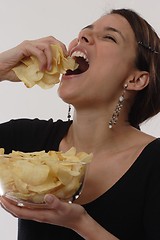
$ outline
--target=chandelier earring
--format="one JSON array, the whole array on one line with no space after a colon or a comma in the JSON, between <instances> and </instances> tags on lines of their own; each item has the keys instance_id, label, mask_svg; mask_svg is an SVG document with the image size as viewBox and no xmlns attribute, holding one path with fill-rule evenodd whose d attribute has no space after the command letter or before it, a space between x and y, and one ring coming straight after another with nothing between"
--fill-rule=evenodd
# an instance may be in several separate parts
<instances>
[{"instance_id":1,"label":"chandelier earring","mask_svg":"<svg viewBox=\"0 0 160 240\"><path fill-rule=\"evenodd\" d=\"M71 119L71 105L69 103L68 108L68 113L67 118L69 122Z\"/></svg>"},{"instance_id":2,"label":"chandelier earring","mask_svg":"<svg viewBox=\"0 0 160 240\"><path fill-rule=\"evenodd\" d=\"M109 122L109 128L112 129L113 125L115 125L117 123L120 112L123 106L123 102L124 104L126 90L128 86L127 82L124 86L124 88L122 94L119 98L118 102L112 116L111 120Z\"/></svg>"}]
</instances>

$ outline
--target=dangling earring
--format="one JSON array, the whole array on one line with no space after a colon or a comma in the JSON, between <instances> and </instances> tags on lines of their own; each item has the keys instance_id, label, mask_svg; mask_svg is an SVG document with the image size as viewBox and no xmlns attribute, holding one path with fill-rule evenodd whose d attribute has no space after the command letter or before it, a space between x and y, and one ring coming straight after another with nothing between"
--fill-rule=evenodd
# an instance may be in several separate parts
<instances>
[{"instance_id":1,"label":"dangling earring","mask_svg":"<svg viewBox=\"0 0 160 240\"><path fill-rule=\"evenodd\" d=\"M69 122L71 119L71 105L69 103L68 108L68 113L67 118Z\"/></svg>"},{"instance_id":2,"label":"dangling earring","mask_svg":"<svg viewBox=\"0 0 160 240\"><path fill-rule=\"evenodd\" d=\"M126 90L128 86L128 84L126 84L125 83L123 92L122 94L119 98L118 102L112 116L111 120L109 122L109 128L111 129L113 126L114 125L117 123L120 112L123 106L123 101L124 103L125 98L124 98Z\"/></svg>"}]
</instances>

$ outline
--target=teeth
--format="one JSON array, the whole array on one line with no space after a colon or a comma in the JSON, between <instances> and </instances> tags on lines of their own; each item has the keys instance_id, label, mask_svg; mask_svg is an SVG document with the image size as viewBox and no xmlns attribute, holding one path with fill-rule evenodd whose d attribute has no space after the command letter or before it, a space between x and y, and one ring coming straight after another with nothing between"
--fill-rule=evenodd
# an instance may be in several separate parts
<instances>
[{"instance_id":1,"label":"teeth","mask_svg":"<svg viewBox=\"0 0 160 240\"><path fill-rule=\"evenodd\" d=\"M76 51L72 53L71 57L83 57L84 58L86 62L90 62L89 61L87 57L83 52L79 51Z\"/></svg>"}]
</instances>

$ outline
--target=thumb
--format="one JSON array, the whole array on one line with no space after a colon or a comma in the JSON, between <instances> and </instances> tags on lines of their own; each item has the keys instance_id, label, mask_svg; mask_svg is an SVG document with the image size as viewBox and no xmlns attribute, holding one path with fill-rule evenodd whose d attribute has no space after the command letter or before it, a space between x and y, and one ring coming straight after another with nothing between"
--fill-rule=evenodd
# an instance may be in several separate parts
<instances>
[{"instance_id":1,"label":"thumb","mask_svg":"<svg viewBox=\"0 0 160 240\"><path fill-rule=\"evenodd\" d=\"M44 200L49 207L53 209L58 209L59 208L61 204L60 205L61 202L57 197L51 194L46 194L44 198Z\"/></svg>"}]
</instances>

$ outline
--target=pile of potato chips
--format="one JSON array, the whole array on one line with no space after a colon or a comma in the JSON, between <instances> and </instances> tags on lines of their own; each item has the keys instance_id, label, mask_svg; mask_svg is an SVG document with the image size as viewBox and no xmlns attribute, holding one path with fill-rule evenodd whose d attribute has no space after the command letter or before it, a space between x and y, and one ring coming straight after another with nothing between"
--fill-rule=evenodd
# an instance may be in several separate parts
<instances>
[{"instance_id":1,"label":"pile of potato chips","mask_svg":"<svg viewBox=\"0 0 160 240\"><path fill-rule=\"evenodd\" d=\"M43 72L39 70L39 65L38 61L36 57L32 56L30 58L22 60L20 64L12 69L20 80L29 88L33 87L36 84L40 86L41 88L46 89L53 87L55 84L59 82L59 79L61 74L65 74L67 70L75 70L78 66L74 59L69 56L67 57L64 56L62 49L59 45L51 45L52 54L53 60L53 66L51 71L45 71Z\"/></svg>"},{"instance_id":2,"label":"pile of potato chips","mask_svg":"<svg viewBox=\"0 0 160 240\"><path fill-rule=\"evenodd\" d=\"M0 187L1 195L5 195L12 199L26 201L32 203L43 203L45 194L49 193L53 194L59 198L63 200L68 200L72 199L73 195L78 191L83 183L84 178L86 169L87 163L91 162L92 158L92 154L88 154L84 152L77 153L75 148L73 147L65 153L53 151L45 152L45 151L26 153L17 151L13 151L9 154L4 154L4 149L0 149Z\"/></svg>"}]
</instances>

